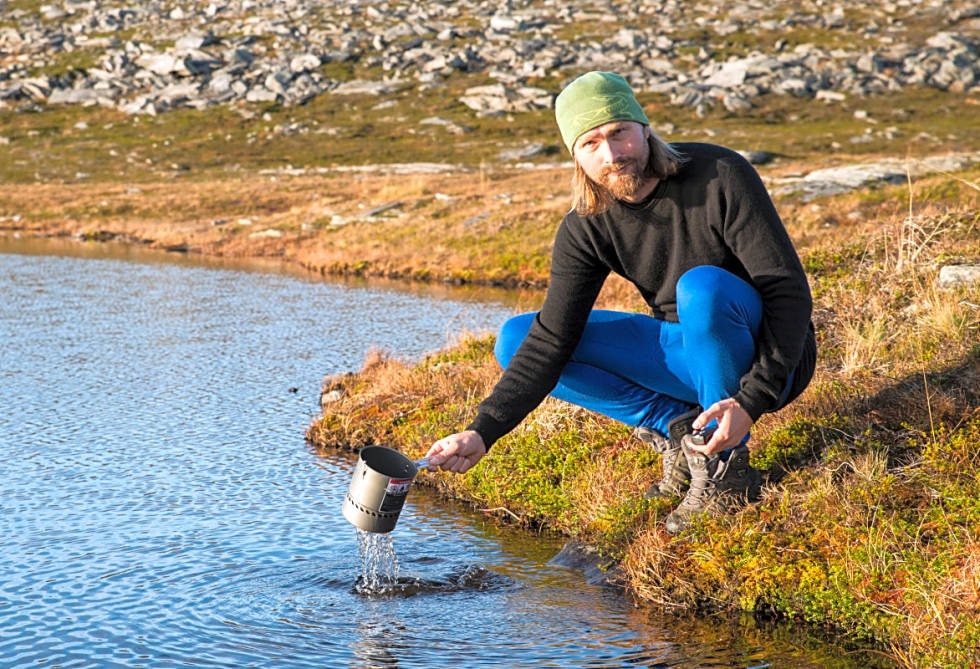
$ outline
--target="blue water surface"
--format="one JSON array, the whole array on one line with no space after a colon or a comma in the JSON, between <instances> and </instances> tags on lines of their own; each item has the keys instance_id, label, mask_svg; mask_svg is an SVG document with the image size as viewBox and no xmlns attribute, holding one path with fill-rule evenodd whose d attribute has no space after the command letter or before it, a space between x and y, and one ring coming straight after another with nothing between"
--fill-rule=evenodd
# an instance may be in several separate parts
<instances>
[{"instance_id":1,"label":"blue water surface","mask_svg":"<svg viewBox=\"0 0 980 669\"><path fill-rule=\"evenodd\" d=\"M328 374L358 369L370 349L379 348L412 359L443 347L461 333L492 331L512 310L503 304L315 281L285 274L132 259L0 252L0 533L0 667L678 667L851 666L821 645L776 640L753 628L676 625L634 607L621 593L587 584L580 572L550 563L562 541L500 528L473 513L413 489L393 536L402 588L372 596L355 588L362 565L355 531L339 514L355 456L316 453L303 442L304 430L317 412L321 378Z\"/></svg>"}]
</instances>

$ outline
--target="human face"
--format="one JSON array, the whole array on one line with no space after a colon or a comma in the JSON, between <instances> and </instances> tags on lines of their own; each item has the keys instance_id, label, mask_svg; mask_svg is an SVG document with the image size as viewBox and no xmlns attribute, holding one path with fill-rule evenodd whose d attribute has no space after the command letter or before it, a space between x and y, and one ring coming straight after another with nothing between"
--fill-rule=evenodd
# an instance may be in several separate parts
<instances>
[{"instance_id":1,"label":"human face","mask_svg":"<svg viewBox=\"0 0 980 669\"><path fill-rule=\"evenodd\" d=\"M597 127L582 134L574 143L574 156L588 177L601 186L609 190L614 198L630 202L637 202L647 196L656 184L656 180L646 176L646 169L649 159L648 129L645 125L631 121L614 121Z\"/></svg>"}]
</instances>

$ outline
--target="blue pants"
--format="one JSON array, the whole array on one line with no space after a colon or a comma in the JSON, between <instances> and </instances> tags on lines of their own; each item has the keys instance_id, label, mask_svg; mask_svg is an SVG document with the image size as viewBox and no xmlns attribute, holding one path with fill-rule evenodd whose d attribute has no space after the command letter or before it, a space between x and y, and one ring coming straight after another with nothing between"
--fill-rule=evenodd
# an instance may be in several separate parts
<instances>
[{"instance_id":1,"label":"blue pants","mask_svg":"<svg viewBox=\"0 0 980 669\"><path fill-rule=\"evenodd\" d=\"M699 405L704 407L733 396L754 357L756 336L762 319L762 299L749 283L725 270L709 265L691 269L680 278L676 288L679 323L668 322L647 315L593 309L576 351L562 373L552 396L597 412L631 426L646 426L667 435L667 422ZM494 354L505 368L526 335L536 314L527 312L509 319L501 328Z\"/></svg>"}]
</instances>

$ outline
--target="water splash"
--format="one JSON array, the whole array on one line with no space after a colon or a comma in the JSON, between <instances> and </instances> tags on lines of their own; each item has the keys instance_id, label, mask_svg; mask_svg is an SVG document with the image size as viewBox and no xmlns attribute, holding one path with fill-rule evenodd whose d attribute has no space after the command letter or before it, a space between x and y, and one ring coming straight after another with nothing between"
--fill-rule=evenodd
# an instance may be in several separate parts
<instances>
[{"instance_id":1,"label":"water splash","mask_svg":"<svg viewBox=\"0 0 980 669\"><path fill-rule=\"evenodd\" d=\"M374 533L355 528L357 533L358 547L362 565L361 574L355 586L356 591L363 594L381 593L398 582L399 572L399 564L392 537L390 533Z\"/></svg>"}]
</instances>

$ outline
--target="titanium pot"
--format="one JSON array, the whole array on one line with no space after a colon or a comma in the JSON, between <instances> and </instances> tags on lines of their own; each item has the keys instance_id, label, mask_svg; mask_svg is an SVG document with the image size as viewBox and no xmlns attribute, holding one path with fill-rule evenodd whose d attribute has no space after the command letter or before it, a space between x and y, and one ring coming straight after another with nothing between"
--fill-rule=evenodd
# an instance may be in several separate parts
<instances>
[{"instance_id":1,"label":"titanium pot","mask_svg":"<svg viewBox=\"0 0 980 669\"><path fill-rule=\"evenodd\" d=\"M405 501L408 492L422 462L416 463L394 449L382 446L367 446L362 448L342 508L343 516L358 529L374 533L388 533L394 529Z\"/></svg>"}]
</instances>

